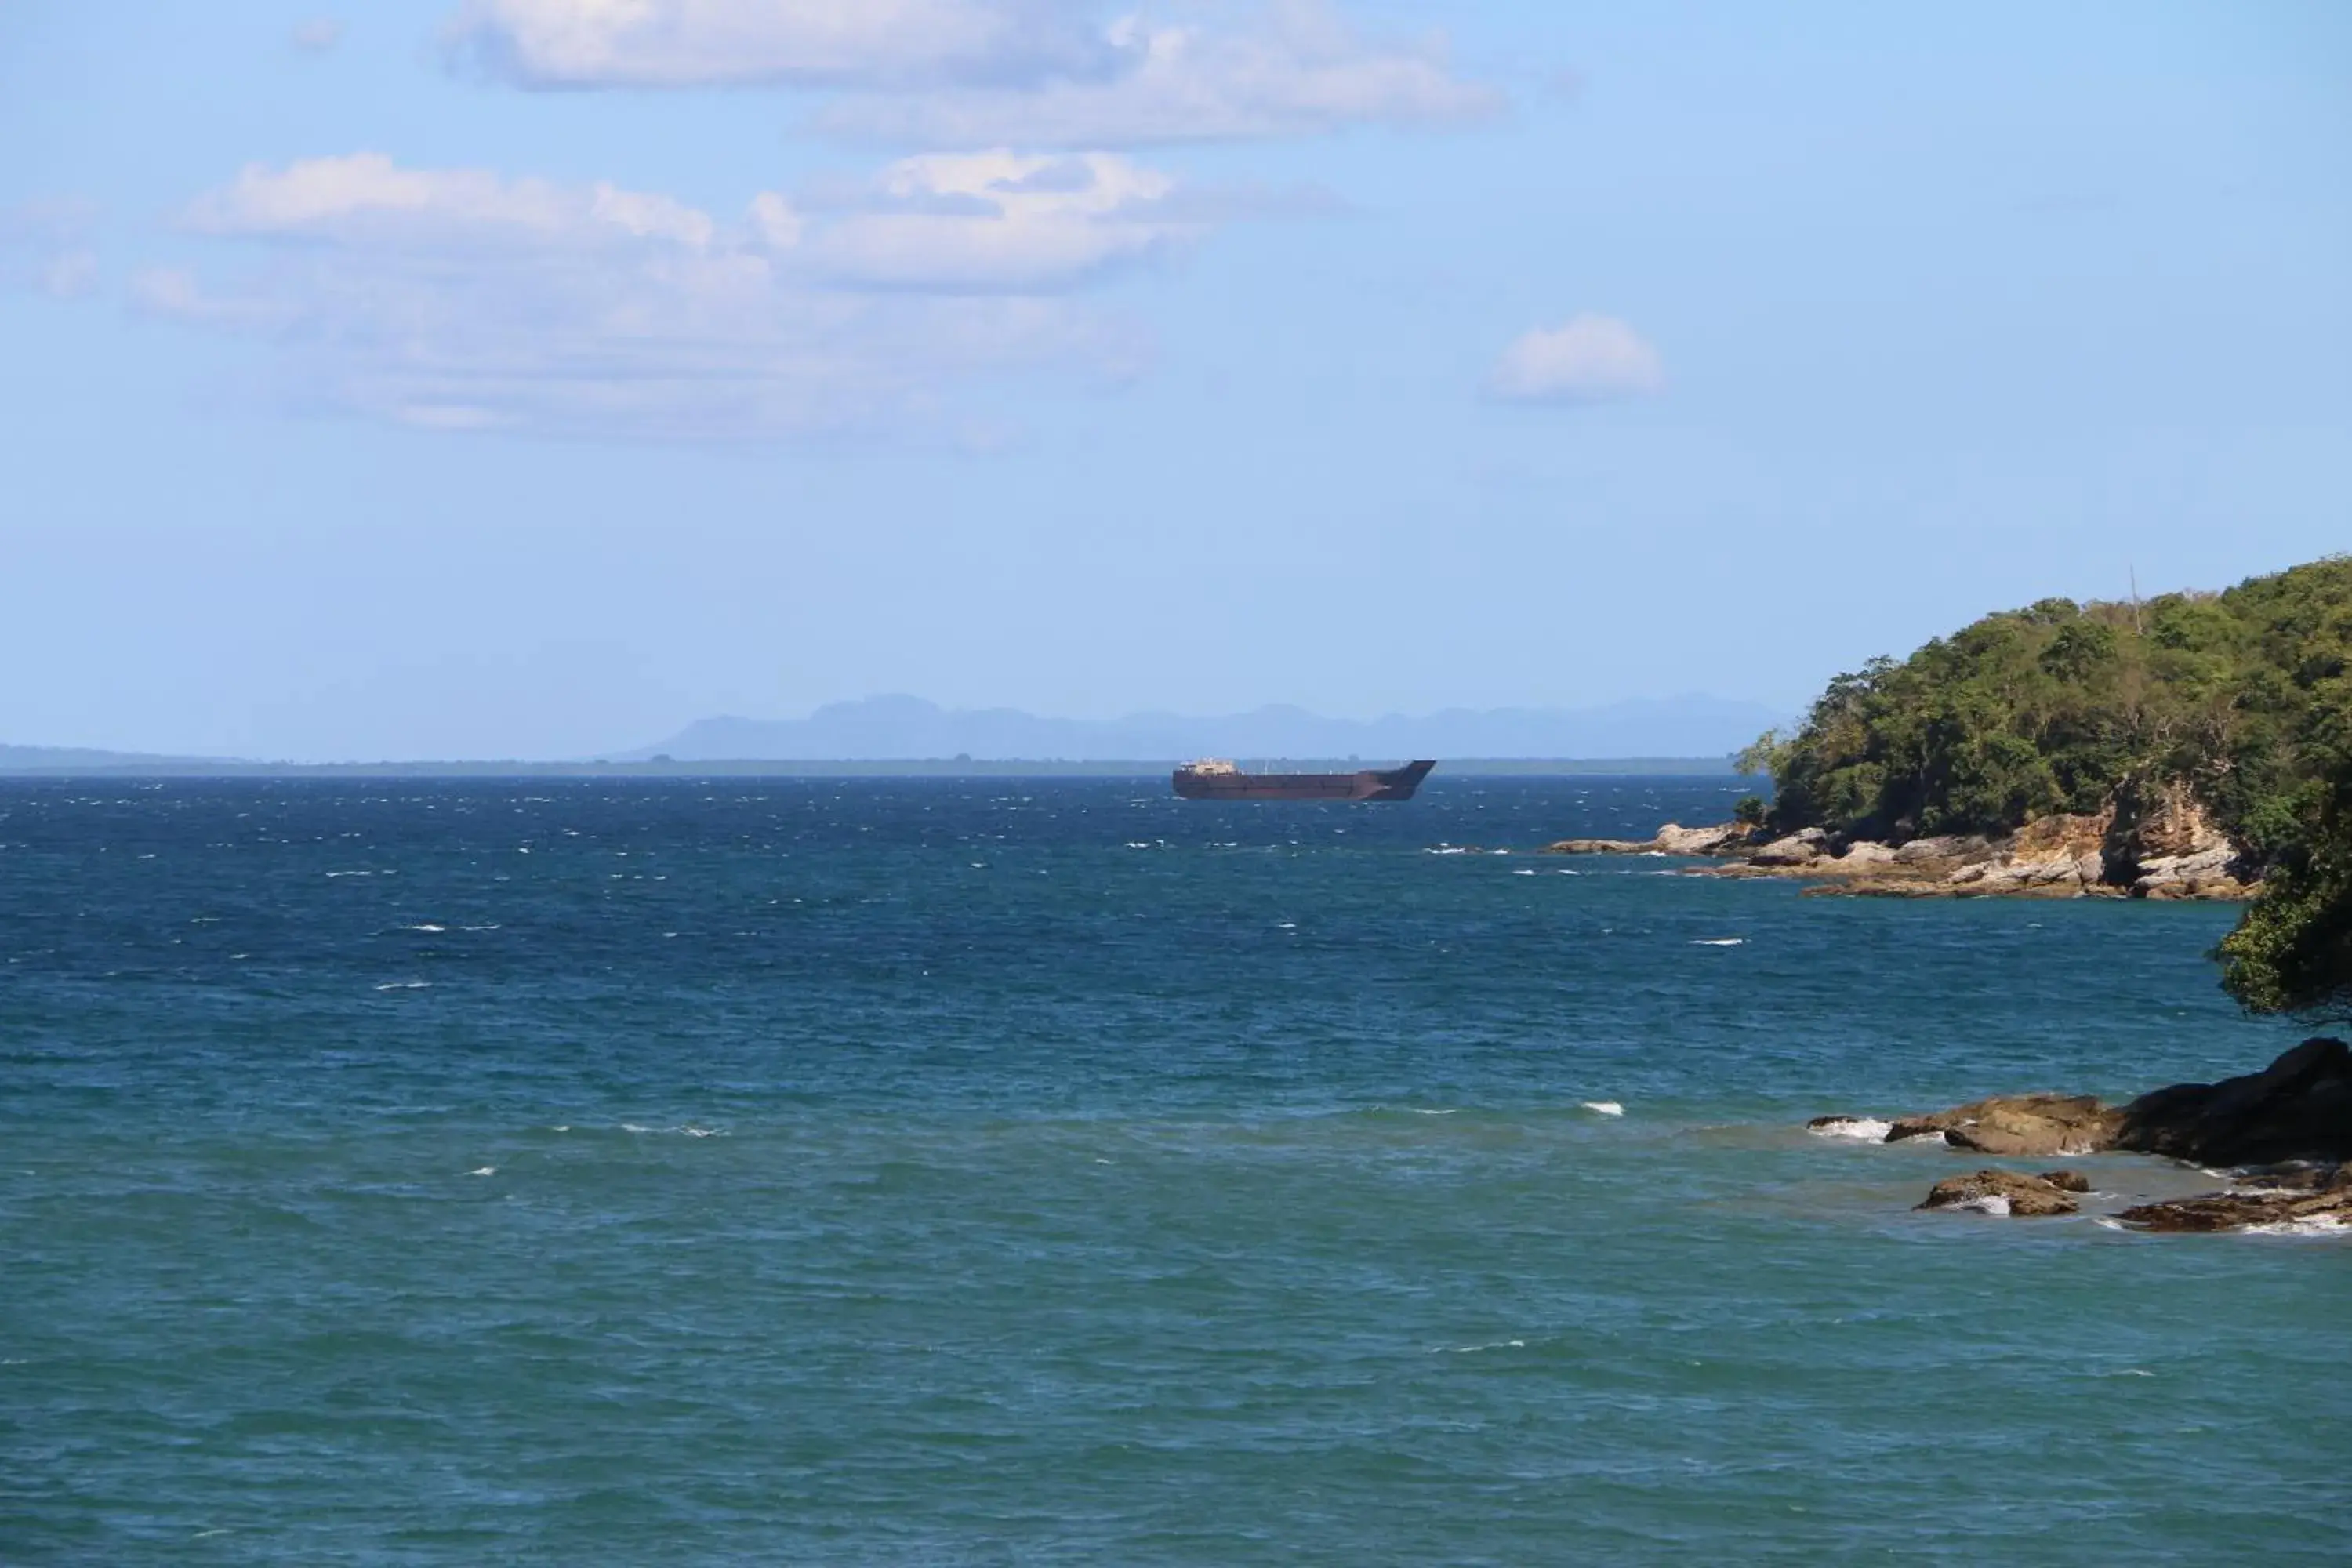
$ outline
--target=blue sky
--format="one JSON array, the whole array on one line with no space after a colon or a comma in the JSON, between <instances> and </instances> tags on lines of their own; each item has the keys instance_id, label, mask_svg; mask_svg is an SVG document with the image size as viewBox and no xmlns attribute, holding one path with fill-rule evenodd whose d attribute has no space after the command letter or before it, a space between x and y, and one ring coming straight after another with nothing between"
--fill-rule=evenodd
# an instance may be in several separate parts
<instances>
[{"instance_id":1,"label":"blue sky","mask_svg":"<svg viewBox=\"0 0 2352 1568\"><path fill-rule=\"evenodd\" d=\"M2352 8L2326 3L1965 6L856 0L435 0L152 6L15 0L0 15L0 426L9 433L0 555L0 740L305 758L578 754L650 740L707 713L783 716L877 691L1086 717L1293 702L1342 716L1709 692L1795 708L1833 672L2032 598L2221 584L2352 544Z\"/></svg>"}]
</instances>

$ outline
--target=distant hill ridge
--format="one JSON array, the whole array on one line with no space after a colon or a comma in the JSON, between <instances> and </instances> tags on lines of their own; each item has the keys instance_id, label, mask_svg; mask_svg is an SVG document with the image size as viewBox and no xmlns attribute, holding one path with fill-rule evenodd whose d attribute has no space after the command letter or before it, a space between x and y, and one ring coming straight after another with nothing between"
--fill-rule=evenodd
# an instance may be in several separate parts
<instances>
[{"instance_id":1,"label":"distant hill ridge","mask_svg":"<svg viewBox=\"0 0 2352 1568\"><path fill-rule=\"evenodd\" d=\"M1283 704L1216 718L1147 712L1106 721L1043 717L1013 709L950 710L913 696L889 695L826 705L803 720L717 717L698 721L667 740L612 756L616 761L933 759L1102 761L1198 757L1362 759L1726 757L1783 717L1764 704L1696 695L1633 700L1591 708L1451 709L1423 716L1391 715L1370 721L1336 720Z\"/></svg>"}]
</instances>

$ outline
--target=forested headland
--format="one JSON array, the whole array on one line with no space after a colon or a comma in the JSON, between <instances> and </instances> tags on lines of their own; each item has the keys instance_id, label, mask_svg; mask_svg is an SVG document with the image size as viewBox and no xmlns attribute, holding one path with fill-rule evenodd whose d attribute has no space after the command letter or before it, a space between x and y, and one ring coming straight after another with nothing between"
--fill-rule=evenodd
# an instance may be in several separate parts
<instances>
[{"instance_id":1,"label":"forested headland","mask_svg":"<svg viewBox=\"0 0 2352 1568\"><path fill-rule=\"evenodd\" d=\"M2061 597L1989 616L1898 660L1882 658L1832 681L1794 734L1768 734L1742 755L1743 769L1772 775L1773 799L1744 806L1764 836L1816 831L1834 839L1898 844L1941 836L2010 836L2050 817L2102 818L2114 832L2162 805L2177 813L2184 801L2225 835L2260 894L2220 951L2227 987L2257 1010L2339 1012L2352 1005L2352 557L2336 556L2210 593L2172 593L2142 601L2079 603Z\"/></svg>"}]
</instances>

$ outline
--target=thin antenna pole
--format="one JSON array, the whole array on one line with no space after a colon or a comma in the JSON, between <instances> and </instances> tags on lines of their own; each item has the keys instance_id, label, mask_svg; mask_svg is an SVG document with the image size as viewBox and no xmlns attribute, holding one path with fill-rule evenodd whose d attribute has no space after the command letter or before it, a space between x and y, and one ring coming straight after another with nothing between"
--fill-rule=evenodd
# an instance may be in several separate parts
<instances>
[{"instance_id":1,"label":"thin antenna pole","mask_svg":"<svg viewBox=\"0 0 2352 1568\"><path fill-rule=\"evenodd\" d=\"M2134 613L2135 636L2143 635L2140 597L2137 585L2136 564L2127 564L2127 571L2129 574L2131 600Z\"/></svg>"}]
</instances>

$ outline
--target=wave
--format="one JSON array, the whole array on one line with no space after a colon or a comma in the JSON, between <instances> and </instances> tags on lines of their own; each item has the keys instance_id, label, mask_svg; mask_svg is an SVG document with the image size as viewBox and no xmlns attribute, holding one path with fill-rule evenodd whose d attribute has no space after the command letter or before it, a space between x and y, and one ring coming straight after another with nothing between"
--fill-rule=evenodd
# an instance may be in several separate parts
<instances>
[{"instance_id":1,"label":"wave","mask_svg":"<svg viewBox=\"0 0 2352 1568\"><path fill-rule=\"evenodd\" d=\"M1884 1142L1893 1129L1892 1123L1874 1119L1858 1117L1835 1119L1809 1126L1808 1132L1820 1137Z\"/></svg>"},{"instance_id":2,"label":"wave","mask_svg":"<svg viewBox=\"0 0 2352 1568\"><path fill-rule=\"evenodd\" d=\"M1580 1101L1580 1108L1606 1117L1622 1117L1625 1110L1621 1103L1612 1100Z\"/></svg>"},{"instance_id":3,"label":"wave","mask_svg":"<svg viewBox=\"0 0 2352 1568\"><path fill-rule=\"evenodd\" d=\"M406 981L379 984L373 988L379 993L398 991L419 990L431 988L433 983L422 981Z\"/></svg>"},{"instance_id":4,"label":"wave","mask_svg":"<svg viewBox=\"0 0 2352 1568\"><path fill-rule=\"evenodd\" d=\"M2242 1234L2252 1236L2304 1237L2330 1237L2352 1233L2352 1226L2337 1215L2322 1214L2306 1215L2273 1223L2244 1226Z\"/></svg>"},{"instance_id":5,"label":"wave","mask_svg":"<svg viewBox=\"0 0 2352 1568\"><path fill-rule=\"evenodd\" d=\"M1745 944L1746 938L1732 937L1714 939L1693 939L1689 944L1711 947L1732 947Z\"/></svg>"},{"instance_id":6,"label":"wave","mask_svg":"<svg viewBox=\"0 0 2352 1568\"><path fill-rule=\"evenodd\" d=\"M2011 1214L2011 1203L2008 1195L1998 1194L1988 1194L1958 1201L1947 1206L1953 1210L1972 1211L1998 1216L2005 1216Z\"/></svg>"}]
</instances>

